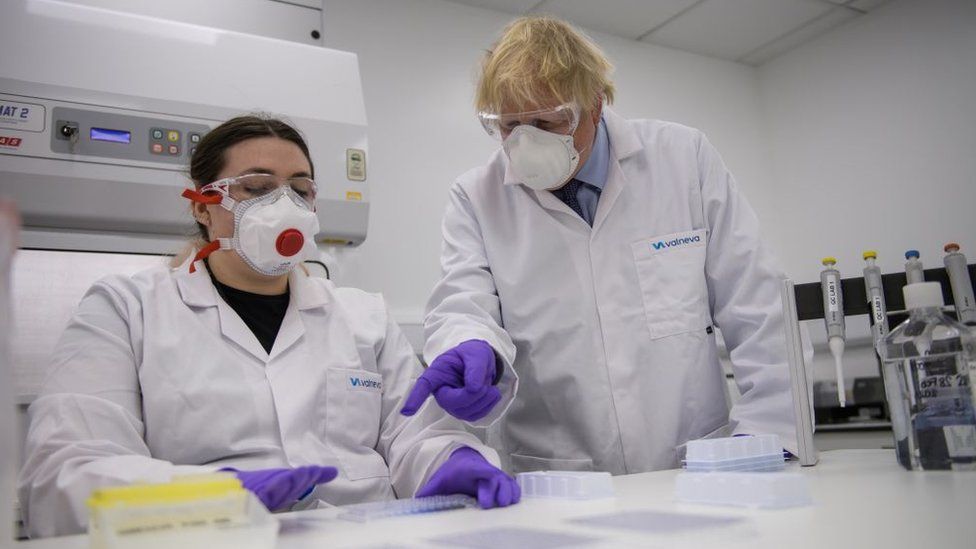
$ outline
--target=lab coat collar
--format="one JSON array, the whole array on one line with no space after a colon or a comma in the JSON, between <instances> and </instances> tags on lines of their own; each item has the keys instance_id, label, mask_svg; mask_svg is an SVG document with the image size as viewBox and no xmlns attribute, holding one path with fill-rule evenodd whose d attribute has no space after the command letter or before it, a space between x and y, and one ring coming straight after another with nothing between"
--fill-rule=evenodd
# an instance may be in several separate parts
<instances>
[{"instance_id":1,"label":"lab coat collar","mask_svg":"<svg viewBox=\"0 0 976 549\"><path fill-rule=\"evenodd\" d=\"M608 107L604 107L603 118L606 124L609 137L611 152L614 157L609 166L606 184L600 197L593 222L592 229L594 234L599 231L612 210L627 183L626 173L622 168L623 161L643 150L643 144L633 124L620 116Z\"/></svg>"},{"instance_id":2,"label":"lab coat collar","mask_svg":"<svg viewBox=\"0 0 976 549\"><path fill-rule=\"evenodd\" d=\"M295 303L298 310L307 310L324 306L329 303L329 296L323 284L317 283L313 279L302 266L294 268L289 277L289 286L292 302Z\"/></svg>"},{"instance_id":3,"label":"lab coat collar","mask_svg":"<svg viewBox=\"0 0 976 549\"><path fill-rule=\"evenodd\" d=\"M193 274L189 272L196 250L193 250L182 264L172 269L175 280L182 299L190 307L207 307L216 306L218 297L215 289L203 260L197 260Z\"/></svg>"},{"instance_id":4,"label":"lab coat collar","mask_svg":"<svg viewBox=\"0 0 976 549\"><path fill-rule=\"evenodd\" d=\"M622 160L631 156L642 150L643 146L639 136L632 123L622 117L606 106L603 107L603 118L606 124L612 153L618 161Z\"/></svg>"},{"instance_id":5,"label":"lab coat collar","mask_svg":"<svg viewBox=\"0 0 976 549\"><path fill-rule=\"evenodd\" d=\"M179 291L182 299L188 306L201 307L216 306L219 298L206 267L205 263L201 260L196 262L196 269L194 273L189 273L189 267L192 261L192 255L178 267L173 269ZM295 303L298 310L305 310L326 305L329 301L329 295L321 284L316 284L301 266L290 272L289 279L290 303Z\"/></svg>"},{"instance_id":6,"label":"lab coat collar","mask_svg":"<svg viewBox=\"0 0 976 549\"><path fill-rule=\"evenodd\" d=\"M218 314L220 330L223 336L262 362L267 362L268 354L252 332L246 325L237 313L225 302L219 296L204 262L200 260L196 262L194 272L190 273L189 268L196 251L195 249L186 261L174 270L174 277L182 299L189 307L216 307Z\"/></svg>"},{"instance_id":7,"label":"lab coat collar","mask_svg":"<svg viewBox=\"0 0 976 549\"><path fill-rule=\"evenodd\" d=\"M603 106L602 119L606 125L611 153L618 162L640 151L642 147L640 139L636 131L628 121L620 116L607 106ZM496 154L500 154L503 158L504 166L504 175L503 184L508 185L521 184L520 180L511 168L511 164L503 151L499 150Z\"/></svg>"},{"instance_id":8,"label":"lab coat collar","mask_svg":"<svg viewBox=\"0 0 976 549\"><path fill-rule=\"evenodd\" d=\"M300 267L293 270L289 277L290 301L270 354L266 352L253 333L227 303L220 299L216 289L202 260L197 263L195 272L190 273L189 268L192 259L187 260L173 271L182 300L190 307L217 307L222 334L255 357L265 362L280 354L290 347L306 333L299 311L325 306L330 300L324 285L318 284Z\"/></svg>"},{"instance_id":9,"label":"lab coat collar","mask_svg":"<svg viewBox=\"0 0 976 549\"><path fill-rule=\"evenodd\" d=\"M602 192L604 190L609 173L610 155L610 147L606 124L601 116L590 153L587 160L576 174L574 178L595 188Z\"/></svg>"}]
</instances>

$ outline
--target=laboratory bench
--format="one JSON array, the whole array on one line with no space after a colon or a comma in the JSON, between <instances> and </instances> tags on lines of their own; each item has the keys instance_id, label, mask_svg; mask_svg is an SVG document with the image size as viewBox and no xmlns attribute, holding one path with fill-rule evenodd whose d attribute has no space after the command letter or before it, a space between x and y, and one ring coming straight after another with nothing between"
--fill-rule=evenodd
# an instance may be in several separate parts
<instances>
[{"instance_id":1,"label":"laboratory bench","mask_svg":"<svg viewBox=\"0 0 976 549\"><path fill-rule=\"evenodd\" d=\"M486 511L466 509L357 523L336 519L337 508L278 515L282 525L277 547L283 549L311 547L532 547L662 547L675 548L736 547L788 549L825 548L975 547L976 541L976 472L907 472L897 465L892 450L838 450L821 452L818 466L802 468L791 462L786 470L799 472L807 478L814 503L810 506L769 510L676 503L672 495L678 469L614 477L615 498L581 501L527 499L512 507ZM88 546L85 535L18 543L17 549L80 549Z\"/></svg>"}]
</instances>

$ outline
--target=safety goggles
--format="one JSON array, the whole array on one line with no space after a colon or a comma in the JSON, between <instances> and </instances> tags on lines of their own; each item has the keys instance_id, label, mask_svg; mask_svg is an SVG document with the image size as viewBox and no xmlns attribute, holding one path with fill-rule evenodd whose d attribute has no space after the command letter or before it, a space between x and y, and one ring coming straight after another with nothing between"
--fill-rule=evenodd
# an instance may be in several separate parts
<instances>
[{"instance_id":1,"label":"safety goggles","mask_svg":"<svg viewBox=\"0 0 976 549\"><path fill-rule=\"evenodd\" d=\"M201 187L198 192L201 194L218 193L239 202L263 197L286 185L292 190L297 197L303 200L309 208L314 211L317 194L317 186L313 179L306 177L281 178L268 174L246 174L239 176L231 177L218 180Z\"/></svg>"},{"instance_id":2,"label":"safety goggles","mask_svg":"<svg viewBox=\"0 0 976 549\"><path fill-rule=\"evenodd\" d=\"M500 140L505 139L512 130L521 125L533 126L541 130L562 135L569 135L573 133L578 125L580 114L579 107L574 103L566 103L555 108L515 113L499 113L479 112L478 117L485 131L491 136Z\"/></svg>"}]
</instances>

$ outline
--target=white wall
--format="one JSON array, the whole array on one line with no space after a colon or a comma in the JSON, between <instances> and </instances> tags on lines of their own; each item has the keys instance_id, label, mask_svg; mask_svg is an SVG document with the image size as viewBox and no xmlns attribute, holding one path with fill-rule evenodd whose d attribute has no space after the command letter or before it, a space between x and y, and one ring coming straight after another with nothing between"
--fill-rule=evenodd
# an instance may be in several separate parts
<instances>
[{"instance_id":1,"label":"white wall","mask_svg":"<svg viewBox=\"0 0 976 549\"><path fill-rule=\"evenodd\" d=\"M918 248L927 267L942 266L942 244L957 239L976 261L976 46L976 3L971 0L900 0L889 4L759 68L759 80L772 155L772 191L779 209L772 237L789 271L801 281L817 280L822 255L835 255L845 276L860 276L863 249L877 248L883 271L902 270L905 249Z\"/></svg>"},{"instance_id":2,"label":"white wall","mask_svg":"<svg viewBox=\"0 0 976 549\"><path fill-rule=\"evenodd\" d=\"M971 0L900 0L889 4L762 66L758 74L772 162L769 194L778 207L767 235L790 273L797 281L818 281L822 256L835 255L844 276L861 276L863 249L877 249L884 272L903 270L904 250L918 248L927 267L942 267L942 244L953 239L962 244L971 262L976 260L976 63L976 3ZM877 374L867 338L862 338L847 357L847 376ZM849 332L866 336L867 317L848 320ZM817 378L832 377L831 363L822 356L817 359Z\"/></svg>"},{"instance_id":3,"label":"white wall","mask_svg":"<svg viewBox=\"0 0 976 549\"><path fill-rule=\"evenodd\" d=\"M426 298L439 275L440 223L450 184L459 174L484 162L497 145L483 133L473 113L473 93L478 61L511 16L437 0L326 0L324 8L324 45L359 54L369 123L370 155L369 164L372 204L368 241L359 248L341 253L338 282L385 293L397 318L408 325L421 321ZM758 89L755 68L614 37L593 34L617 67L618 100L615 109L625 116L663 118L698 127L708 132L763 217L771 213L772 203L762 192L766 170Z\"/></svg>"}]
</instances>

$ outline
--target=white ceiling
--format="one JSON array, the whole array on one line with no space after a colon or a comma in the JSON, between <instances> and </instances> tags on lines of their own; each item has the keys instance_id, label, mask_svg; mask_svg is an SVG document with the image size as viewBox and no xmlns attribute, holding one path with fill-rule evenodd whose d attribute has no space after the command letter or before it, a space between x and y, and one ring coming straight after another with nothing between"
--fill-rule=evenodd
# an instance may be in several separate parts
<instances>
[{"instance_id":1,"label":"white ceiling","mask_svg":"<svg viewBox=\"0 0 976 549\"><path fill-rule=\"evenodd\" d=\"M555 15L586 29L757 66L839 25L875 9L890 0L568 0L450 0L454 2L517 15L539 13Z\"/></svg>"}]
</instances>

